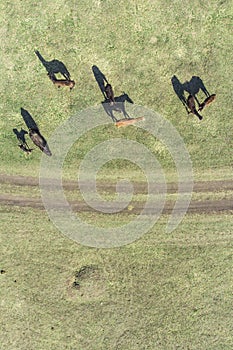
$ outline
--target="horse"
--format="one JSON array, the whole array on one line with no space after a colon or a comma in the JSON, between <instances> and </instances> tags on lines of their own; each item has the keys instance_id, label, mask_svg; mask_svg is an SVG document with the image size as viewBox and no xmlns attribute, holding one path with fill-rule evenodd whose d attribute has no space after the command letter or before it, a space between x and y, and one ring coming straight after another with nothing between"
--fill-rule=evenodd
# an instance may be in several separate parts
<instances>
[{"instance_id":1,"label":"horse","mask_svg":"<svg viewBox=\"0 0 233 350\"><path fill-rule=\"evenodd\" d=\"M105 87L105 91L107 99L111 100L110 101L110 105L113 105L115 103L115 99L114 94L112 87L108 82L107 85Z\"/></svg>"},{"instance_id":2,"label":"horse","mask_svg":"<svg viewBox=\"0 0 233 350\"><path fill-rule=\"evenodd\" d=\"M59 88L63 86L67 86L70 87L70 91L74 88L75 84L75 81L74 80L64 79L58 79L53 75L48 73L48 75L50 79L53 83L53 84Z\"/></svg>"},{"instance_id":3,"label":"horse","mask_svg":"<svg viewBox=\"0 0 233 350\"><path fill-rule=\"evenodd\" d=\"M32 141L36 146L40 148L40 150L46 154L46 155L51 156L52 154L50 150L46 140L45 139L40 133L38 129L29 129L29 135Z\"/></svg>"},{"instance_id":4,"label":"horse","mask_svg":"<svg viewBox=\"0 0 233 350\"><path fill-rule=\"evenodd\" d=\"M198 111L204 110L202 109L206 106L207 106L215 100L216 96L216 94L213 94L209 96L200 104Z\"/></svg>"},{"instance_id":5,"label":"horse","mask_svg":"<svg viewBox=\"0 0 233 350\"><path fill-rule=\"evenodd\" d=\"M187 105L190 110L190 111L187 112L190 113L191 113L195 115L200 119L198 120L202 120L203 118L198 112L196 109L195 103L194 96L190 94L188 97L187 101Z\"/></svg>"}]
</instances>

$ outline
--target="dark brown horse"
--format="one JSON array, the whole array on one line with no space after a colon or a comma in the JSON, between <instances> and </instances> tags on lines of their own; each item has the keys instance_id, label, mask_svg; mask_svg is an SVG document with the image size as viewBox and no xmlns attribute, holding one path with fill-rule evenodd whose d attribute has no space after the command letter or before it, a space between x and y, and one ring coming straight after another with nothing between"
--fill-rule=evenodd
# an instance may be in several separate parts
<instances>
[{"instance_id":1,"label":"dark brown horse","mask_svg":"<svg viewBox=\"0 0 233 350\"><path fill-rule=\"evenodd\" d=\"M50 150L46 140L44 138L40 133L38 129L29 129L29 135L31 139L36 146L40 148L40 150L46 154L46 155L51 156L52 154Z\"/></svg>"},{"instance_id":2,"label":"dark brown horse","mask_svg":"<svg viewBox=\"0 0 233 350\"><path fill-rule=\"evenodd\" d=\"M200 119L198 120L202 120L203 118L198 112L196 109L196 107L194 97L193 95L189 95L187 101L187 105L190 110L188 113L191 113L195 115Z\"/></svg>"},{"instance_id":3,"label":"dark brown horse","mask_svg":"<svg viewBox=\"0 0 233 350\"><path fill-rule=\"evenodd\" d=\"M113 105L115 103L115 99L114 94L112 87L108 82L107 85L105 87L105 91L107 99L109 99L110 103L110 105Z\"/></svg>"}]
</instances>

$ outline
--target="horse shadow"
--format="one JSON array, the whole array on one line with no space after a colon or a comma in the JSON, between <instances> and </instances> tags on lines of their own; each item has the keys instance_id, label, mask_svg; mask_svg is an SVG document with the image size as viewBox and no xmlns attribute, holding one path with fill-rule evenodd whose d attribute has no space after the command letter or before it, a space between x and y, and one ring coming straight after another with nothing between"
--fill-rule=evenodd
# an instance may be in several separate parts
<instances>
[{"instance_id":1,"label":"horse shadow","mask_svg":"<svg viewBox=\"0 0 233 350\"><path fill-rule=\"evenodd\" d=\"M134 103L127 93L123 92L122 95L118 96L115 97L111 86L108 81L106 77L95 64L91 67L96 81L100 89L100 90L104 97L104 101L101 102L102 105L107 115L111 117L114 122L117 122L118 120L114 114L114 112L121 113L125 119L132 119L127 112L125 107L125 103L127 100L127 102L132 104ZM109 93L108 92L108 88L110 88L111 94L110 92L111 98L108 97Z\"/></svg>"},{"instance_id":2,"label":"horse shadow","mask_svg":"<svg viewBox=\"0 0 233 350\"><path fill-rule=\"evenodd\" d=\"M124 119L132 119L128 113L127 112L125 107L125 103L127 100L127 102L132 104L134 103L132 99L130 98L128 94L124 93L122 95L115 97L115 101L112 105L107 98L105 100L101 102L104 109L108 116L110 116L114 122L120 121L117 119L113 112L115 112L123 114Z\"/></svg>"},{"instance_id":3,"label":"horse shadow","mask_svg":"<svg viewBox=\"0 0 233 350\"><path fill-rule=\"evenodd\" d=\"M35 50L35 53L47 71L48 75L54 77L55 75L60 73L65 79L70 80L70 74L67 68L64 63L56 59L54 59L50 61L46 61L42 56L38 50Z\"/></svg>"},{"instance_id":4,"label":"horse shadow","mask_svg":"<svg viewBox=\"0 0 233 350\"><path fill-rule=\"evenodd\" d=\"M26 143L25 135L29 134L28 133L28 132L21 128L21 130L19 131L15 128L14 127L13 131L17 138L19 142L18 147L23 151L28 154L30 154L33 150L33 149L29 147L27 141Z\"/></svg>"},{"instance_id":5,"label":"horse shadow","mask_svg":"<svg viewBox=\"0 0 233 350\"><path fill-rule=\"evenodd\" d=\"M201 90L205 95L207 97L211 96L210 95L210 94L206 88L201 78L197 76L192 76L191 80L184 83L183 84L184 90L188 92L190 95L194 96L195 99L198 104L199 107L200 105L200 103L197 97L197 95Z\"/></svg>"},{"instance_id":6,"label":"horse shadow","mask_svg":"<svg viewBox=\"0 0 233 350\"><path fill-rule=\"evenodd\" d=\"M52 154L50 150L46 140L40 132L39 128L35 121L28 111L22 108L21 109L21 114L23 118L25 123L29 130L29 136L32 141L36 146L40 148L40 150L46 154L46 155L51 156Z\"/></svg>"},{"instance_id":7,"label":"horse shadow","mask_svg":"<svg viewBox=\"0 0 233 350\"><path fill-rule=\"evenodd\" d=\"M25 135L29 133L28 132L21 128L21 130L19 131L15 128L14 127L13 131L17 138L19 142L23 144L27 144L26 142Z\"/></svg>"},{"instance_id":8,"label":"horse shadow","mask_svg":"<svg viewBox=\"0 0 233 350\"><path fill-rule=\"evenodd\" d=\"M200 108L201 103L199 101L197 97L197 95L201 90L207 98L208 97L211 96L210 95L201 78L197 76L193 76L190 80L191 81L186 81L183 83L180 82L178 78L174 75L171 79L171 82L174 90L176 94L182 103L185 107L187 112L189 113L188 108L188 102L186 97L185 96L185 92L189 93L188 94L193 96L197 103Z\"/></svg>"},{"instance_id":9,"label":"horse shadow","mask_svg":"<svg viewBox=\"0 0 233 350\"><path fill-rule=\"evenodd\" d=\"M174 75L171 80L173 88L176 94L186 109L187 113L188 111L187 104L187 100L184 94L184 90L185 92L183 85L175 75Z\"/></svg>"},{"instance_id":10,"label":"horse shadow","mask_svg":"<svg viewBox=\"0 0 233 350\"><path fill-rule=\"evenodd\" d=\"M106 77L95 64L94 66L93 64L92 69L93 73L97 83L100 89L100 90L106 100L107 98L105 90L105 83L108 84L109 84L107 79Z\"/></svg>"},{"instance_id":11,"label":"horse shadow","mask_svg":"<svg viewBox=\"0 0 233 350\"><path fill-rule=\"evenodd\" d=\"M21 115L23 118L25 123L29 130L31 129L34 130L39 131L38 125L37 124L33 118L28 111L22 108L21 109Z\"/></svg>"}]
</instances>

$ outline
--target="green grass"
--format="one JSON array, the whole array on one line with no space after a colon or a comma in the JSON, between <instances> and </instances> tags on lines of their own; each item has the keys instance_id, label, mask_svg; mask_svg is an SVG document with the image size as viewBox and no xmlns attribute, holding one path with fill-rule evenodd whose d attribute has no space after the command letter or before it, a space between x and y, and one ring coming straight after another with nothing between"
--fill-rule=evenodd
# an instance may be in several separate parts
<instances>
[{"instance_id":1,"label":"green grass","mask_svg":"<svg viewBox=\"0 0 233 350\"><path fill-rule=\"evenodd\" d=\"M59 124L78 111L100 103L102 97L91 70L93 64L97 65L113 85L116 95L125 90L136 103L156 111L172 122L180 133L188 148L195 169L213 169L232 165L232 133L231 122L232 100L231 96L232 84L230 77L232 72L232 42L231 38L232 8L229 1L220 2L210 1L207 6L196 0L184 7L182 1L173 2L149 1L130 2L120 1L115 5L110 1L86 1L78 4L61 0L48 4L45 0L36 5L28 0L22 4L19 0L9 5L5 0L1 5L1 28L2 56L0 70L2 76L1 103L0 109L2 117L0 124L1 130L0 149L2 156L2 169L10 169L14 172L25 167L29 174L38 174L40 153L38 149L27 161L17 148L17 142L12 131L13 127L25 127L20 112L20 107L27 109L39 124L42 133L48 138ZM174 74L183 82L190 79L194 75L200 76L211 93L217 93L217 101L203 112L204 119L201 123L191 115L187 120L186 112L174 92L171 83L171 78ZM64 89L59 90L54 87L46 76L46 71L34 53L34 49L38 49L47 60L58 58L66 64L77 84L72 93ZM128 127L125 131L115 130L111 126L109 136L106 127L104 131L105 137L118 135L144 141L157 155L158 145L153 139L149 138L145 141L143 135L137 135L137 129ZM80 145L80 153L70 161L71 173L73 164L78 165L80 160L92 142L88 140ZM166 153L161 160L165 167L173 167Z\"/></svg>"},{"instance_id":2,"label":"green grass","mask_svg":"<svg viewBox=\"0 0 233 350\"><path fill-rule=\"evenodd\" d=\"M62 236L51 223L44 212L29 209L1 207L1 248L2 252L1 267L6 272L0 275L1 313L1 349L97 349L175 349L231 349L233 344L231 335L232 323L232 236L229 223L233 221L230 214L209 216L201 215L187 215L179 228L169 235L164 232L167 217L161 218L154 228L136 242L130 245L114 249L97 249L80 246ZM91 273L86 268L86 275L76 278L77 272L88 265ZM80 285L80 289L71 288L75 279Z\"/></svg>"},{"instance_id":3,"label":"green grass","mask_svg":"<svg viewBox=\"0 0 233 350\"><path fill-rule=\"evenodd\" d=\"M20 113L20 107L28 110L38 124L43 135L48 139L59 125L78 112L100 104L103 98L94 78L91 67L96 64L113 86L116 96L126 91L135 103L157 112L173 124L183 139L191 157L195 181L232 180L232 105L232 26L233 8L230 0L191 1L131 0L127 1L93 0L78 1L64 0L34 2L30 0L10 2L3 0L0 5L0 29L1 45L0 134L1 174L39 177L41 153L37 148L28 158L19 150L13 128L26 128ZM84 247L62 236L43 211L24 208L2 206L0 238L1 246L0 303L0 350L92 349L97 350L114 349L118 350L233 349L232 324L232 213L205 215L187 215L177 229L168 235L164 232L168 217L163 215L154 227L139 240L127 246L113 249L97 249ZM76 179L78 168L87 151L100 142L118 137L125 138L144 144L156 157L162 166L168 182L177 181L177 174L171 155L161 142L137 127L117 129L106 114L107 126L101 126L80 138L70 151L64 164L63 178ZM194 76L200 76L209 92L217 94L216 101L203 112L203 121L188 115L172 88L171 79L175 74L182 83ZM37 48L47 60L58 59L64 62L77 84L71 93L68 89L56 89L46 75L46 71L34 53ZM118 160L105 165L97 175L100 180L113 182L123 178L145 181L145 175L134 165ZM39 197L38 188L1 185L1 192L28 197ZM104 226L117 225L131 219L131 215L123 217L119 214L113 219L86 213L86 219ZM194 200L231 198L232 192L222 192L194 194ZM74 281L80 284L80 289L71 288ZM79 273L85 266L87 271L80 277ZM143 195L137 195L136 200L143 201ZM175 195L168 195L168 200L173 200ZM205 96L199 93L200 101Z\"/></svg>"}]
</instances>

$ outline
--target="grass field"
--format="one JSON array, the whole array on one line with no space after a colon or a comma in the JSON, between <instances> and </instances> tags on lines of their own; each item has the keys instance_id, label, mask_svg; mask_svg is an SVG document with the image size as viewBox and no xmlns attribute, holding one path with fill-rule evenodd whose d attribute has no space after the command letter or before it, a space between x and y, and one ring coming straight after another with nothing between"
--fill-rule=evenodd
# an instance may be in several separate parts
<instances>
[{"instance_id":1,"label":"grass field","mask_svg":"<svg viewBox=\"0 0 233 350\"><path fill-rule=\"evenodd\" d=\"M128 246L114 249L97 249L80 246L63 237L46 218L43 212L26 209L14 209L2 208L2 265L6 272L1 277L1 349L189 349L231 349L233 344L232 331L232 236L229 224L231 219L230 214L209 216L201 215L186 216L179 230L168 236L162 234L166 217L160 220L159 224L139 241ZM76 280L80 285L80 290L71 287L77 273L82 267L90 267L85 274Z\"/></svg>"},{"instance_id":2,"label":"grass field","mask_svg":"<svg viewBox=\"0 0 233 350\"><path fill-rule=\"evenodd\" d=\"M20 111L21 106L29 111L39 125L42 132L47 138L59 124L77 111L100 103L103 98L94 78L91 67L96 64L113 85L116 95L125 90L135 103L152 109L171 121L180 133L188 148L195 168L218 168L232 165L232 130L231 126L232 98L232 53L231 35L232 9L228 1L211 1L206 5L196 1L190 2L186 8L181 1L171 2L151 1L120 1L115 5L110 1L84 1L78 4L73 1L57 1L47 5L47 1L42 1L36 5L30 1L16 1L12 4L3 1L1 5L1 57L0 73L3 78L1 90L1 149L3 171L14 164L15 170L35 174L38 170L40 153L36 152L25 164L24 155L17 151L15 135L11 132L13 127L25 127ZM217 101L203 112L204 118L201 124L195 116L187 117L186 111L172 89L171 79L175 74L182 83L194 76L200 76L209 91L217 94ZM34 53L35 48L48 60L59 59L65 63L77 85L73 91L56 89L47 78L45 69ZM110 126L105 138L118 135L134 139L138 135L134 127L122 131ZM80 160L89 144L81 142L76 162ZM156 152L159 145L149 139L145 142ZM162 162L171 164L163 157ZM199 93L200 99L204 97Z\"/></svg>"},{"instance_id":3,"label":"grass field","mask_svg":"<svg viewBox=\"0 0 233 350\"><path fill-rule=\"evenodd\" d=\"M107 77L118 97L124 90L136 104L156 112L172 123L182 138L189 152L192 162L195 181L232 180L233 147L232 109L233 105L232 92L233 57L232 30L233 9L231 1L211 0L205 3L198 0L188 1L134 0L113 2L109 0L59 0L49 3L44 0L39 2L15 0L11 2L3 0L0 5L0 29L1 45L0 134L1 174L29 176L39 179L41 152L36 148L29 157L19 150L17 139L11 129L27 129L19 109L27 109L39 126L42 134L48 139L58 127L71 116L90 108L97 108L103 98L91 69L95 64ZM209 213L187 214L176 230L169 234L164 232L169 215L162 215L157 223L140 239L129 245L111 249L89 248L70 240L58 231L44 210L2 204L0 208L1 216L0 240L1 244L0 277L0 350L107 350L114 350L233 349L232 304L232 210ZM118 130L106 114L106 123L80 137L70 151L64 164L63 177L68 180L76 179L78 168L87 151L101 142L115 138L124 138L144 144L160 162L168 182L177 182L177 175L174 162L165 145L144 130L133 126ZM204 110L202 122L187 112L174 91L171 80L174 74L183 84L194 76L200 77L210 93L216 93L216 101ZM97 176L99 180L107 184L126 178L141 182L146 182L144 174L133 163L116 160L106 164ZM65 88L57 89L48 78L45 68L35 54L37 49L47 61L57 58L65 64L77 84L71 92ZM39 186L28 186L25 179L25 186L1 183L1 193L10 197L40 198ZM82 217L103 226L123 224L135 217L133 213L123 216L119 213L111 217L89 213ZM194 201L231 199L233 188L205 192L194 192ZM136 193L133 199L141 204L147 196L143 193ZM67 196L72 200L81 198L79 194L68 191ZM166 200L175 202L176 194L168 193ZM114 199L114 193L103 192L106 199ZM201 102L205 97L202 91L197 94Z\"/></svg>"}]
</instances>

